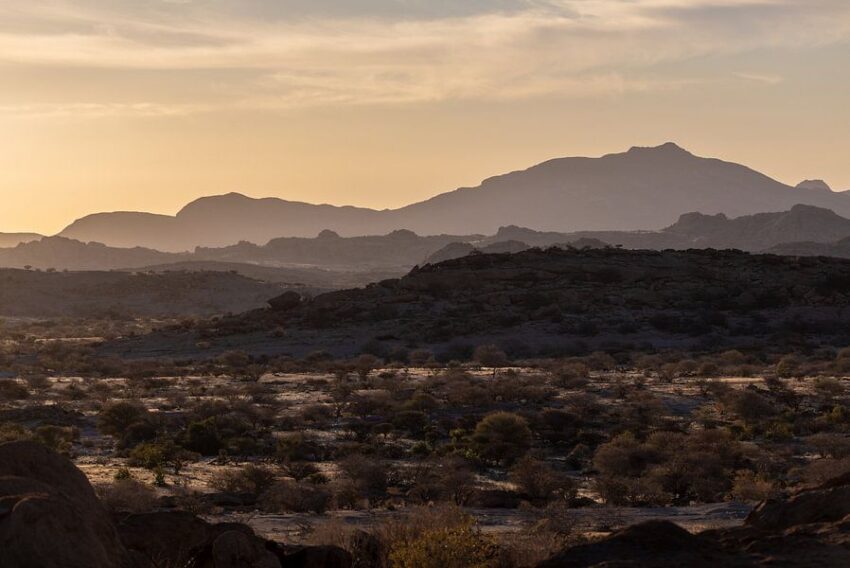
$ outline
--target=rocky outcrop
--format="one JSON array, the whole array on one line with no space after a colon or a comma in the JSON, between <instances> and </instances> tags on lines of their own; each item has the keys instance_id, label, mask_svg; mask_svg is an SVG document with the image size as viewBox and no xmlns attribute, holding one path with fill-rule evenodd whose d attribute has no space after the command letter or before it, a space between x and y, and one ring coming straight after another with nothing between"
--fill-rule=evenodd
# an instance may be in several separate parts
<instances>
[{"instance_id":1,"label":"rocky outcrop","mask_svg":"<svg viewBox=\"0 0 850 568\"><path fill-rule=\"evenodd\" d=\"M733 556L721 550L709 539L694 535L669 521L649 521L619 531L600 542L574 547L557 556L538 565L538 568L575 568L595 566L607 566L643 568L671 568L675 567L708 568L719 566L731 567L745 565Z\"/></svg>"},{"instance_id":2,"label":"rocky outcrop","mask_svg":"<svg viewBox=\"0 0 850 568\"><path fill-rule=\"evenodd\" d=\"M100 503L86 477L67 459L34 442L11 442L0 445L0 566L7 568L25 567L60 568L108 568L129 566L129 556L106 510Z\"/></svg>"},{"instance_id":3,"label":"rocky outcrop","mask_svg":"<svg viewBox=\"0 0 850 568\"><path fill-rule=\"evenodd\" d=\"M38 444L30 442L0 443L0 566L7 568L157 568L165 566L189 566L196 568L350 568L351 556L337 547L307 547L291 550L258 536L246 525L231 523L212 524L188 512L162 511L130 515L115 523L98 499L85 476L67 459Z\"/></svg>"},{"instance_id":4,"label":"rocky outcrop","mask_svg":"<svg viewBox=\"0 0 850 568\"><path fill-rule=\"evenodd\" d=\"M687 567L751 567L762 566L805 567L850 566L850 476L844 476L819 487L802 490L784 500L765 501L756 508L741 527L706 531L695 536L669 522L653 521L626 528L598 542L571 548L540 564L539 568L629 567L634 566L662 568Z\"/></svg>"}]
</instances>

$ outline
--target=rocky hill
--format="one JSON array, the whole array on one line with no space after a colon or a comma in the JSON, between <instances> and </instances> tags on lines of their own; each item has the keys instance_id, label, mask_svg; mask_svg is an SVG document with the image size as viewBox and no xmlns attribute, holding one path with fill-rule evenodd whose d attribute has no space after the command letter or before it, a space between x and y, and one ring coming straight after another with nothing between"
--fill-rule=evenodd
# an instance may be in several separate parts
<instances>
[{"instance_id":1,"label":"rocky hill","mask_svg":"<svg viewBox=\"0 0 850 568\"><path fill-rule=\"evenodd\" d=\"M21 268L27 266L40 269L75 270L108 270L124 268L132 268L177 261L186 256L138 247L130 248L109 247L97 242L84 243L76 240L60 237L46 237L38 240L18 244L11 248L0 248L0 267Z\"/></svg>"},{"instance_id":2,"label":"rocky hill","mask_svg":"<svg viewBox=\"0 0 850 568\"><path fill-rule=\"evenodd\" d=\"M43 272L0 268L0 316L37 317L75 316L82 317L180 316L187 315L207 316L226 313L235 313L263 306L268 298L280 294L287 287L279 284L261 282L227 272L180 272L157 274L114 272Z\"/></svg>"},{"instance_id":3,"label":"rocky hill","mask_svg":"<svg viewBox=\"0 0 850 568\"><path fill-rule=\"evenodd\" d=\"M824 344L843 345L850 343L850 311L841 308L850 305L850 262L844 260L753 255L737 251L632 251L619 249L549 250L533 249L515 254L477 254L416 269L403 278L383 281L365 288L332 292L304 301L293 291L273 302L274 307L210 321L191 331L165 332L108 347L116 353L146 357L175 353L205 357L224 350L241 349L256 353L303 355L320 349L345 357L365 350L383 356L399 349L429 348L445 359L468 357L475 345L495 343L515 357L558 355L596 350L759 348L793 349Z\"/></svg>"},{"instance_id":4,"label":"rocky hill","mask_svg":"<svg viewBox=\"0 0 850 568\"><path fill-rule=\"evenodd\" d=\"M378 211L369 209L292 202L274 198L256 199L237 194L207 197L191 202L174 216L126 212L94 214L75 221L60 234L65 237L123 247L141 246L167 251L189 251L196 246L219 247L245 240L259 245L281 236L313 237L319 228L326 228L348 237L407 229L423 235L480 233L491 234L502 226L514 224L542 231L564 231L657 229L672 224L683 211L698 211L711 216L720 213L731 217L786 210L799 203L831 209L840 215L850 215L850 195L809 183L793 188L739 164L695 156L671 142L654 148L637 148L596 158L575 157L550 160L530 168L486 179L478 187L457 189L399 209Z\"/></svg>"},{"instance_id":5,"label":"rocky hill","mask_svg":"<svg viewBox=\"0 0 850 568\"><path fill-rule=\"evenodd\" d=\"M37 240L42 238L42 235L31 233L0 233L0 248L14 247L20 244Z\"/></svg>"}]
</instances>

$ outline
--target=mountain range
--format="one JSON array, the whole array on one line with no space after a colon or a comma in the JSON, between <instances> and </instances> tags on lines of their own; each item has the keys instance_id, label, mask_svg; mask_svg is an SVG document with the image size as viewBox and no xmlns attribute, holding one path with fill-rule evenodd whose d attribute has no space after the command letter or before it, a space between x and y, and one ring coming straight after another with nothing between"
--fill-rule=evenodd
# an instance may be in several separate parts
<instances>
[{"instance_id":1,"label":"mountain range","mask_svg":"<svg viewBox=\"0 0 850 568\"><path fill-rule=\"evenodd\" d=\"M787 211L730 218L723 214L686 213L670 226L658 231L586 231L567 233L538 231L513 225L499 228L493 235L452 235L420 236L408 230L397 230L382 236L344 237L326 229L314 238L290 237L274 239L262 246L247 242L219 248L199 247L192 253L163 252L143 247L126 248L112 247L93 242L87 243L62 237L49 237L0 250L0 267L71 270L203 271L234 271L251 278L323 289L360 285L383 278L402 275L414 266L462 257L474 252L491 253L516 253L532 247L591 248L617 246L629 249L686 249L693 248L738 249L753 252L774 252L793 255L811 255L823 251L848 249L844 239L850 239L850 220L829 210L807 205L796 205Z\"/></svg>"},{"instance_id":2,"label":"mountain range","mask_svg":"<svg viewBox=\"0 0 850 568\"><path fill-rule=\"evenodd\" d=\"M223 247L245 241L260 245L279 237L313 237L323 228L345 237L381 234L404 229L423 235L457 234L492 234L502 226L517 225L540 231L571 232L582 231L659 229L674 223L681 213L694 210L707 215L723 214L732 217L788 210L798 203L829 209L840 215L850 216L850 193L832 191L820 180L808 180L793 188L742 165L694 155L673 143L649 148L635 147L626 152L594 158L580 157L553 159L527 169L486 179L477 187L457 189L399 209L383 210L302 203L273 198L255 199L236 193L201 198L188 204L174 216L129 212L99 213L78 219L61 232L60 236L87 242L94 241L117 247L139 246L170 252L187 251L197 247Z\"/></svg>"}]
</instances>

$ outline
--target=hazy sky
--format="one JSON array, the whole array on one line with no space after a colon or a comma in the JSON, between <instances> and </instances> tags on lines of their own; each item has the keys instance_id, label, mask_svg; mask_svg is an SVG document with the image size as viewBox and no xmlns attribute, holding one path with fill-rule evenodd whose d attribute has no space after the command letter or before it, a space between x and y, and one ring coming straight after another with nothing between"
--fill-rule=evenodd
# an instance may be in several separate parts
<instances>
[{"instance_id":1,"label":"hazy sky","mask_svg":"<svg viewBox=\"0 0 850 568\"><path fill-rule=\"evenodd\" d=\"M0 19L0 231L31 230L54 233L78 216L95 211L123 209L171 213L196 196L233 191L305 201L392 208L560 155L595 155L673 140L696 153L740 161L792 185L807 177L822 177L836 189L850 189L850 0L1 0Z\"/></svg>"}]
</instances>

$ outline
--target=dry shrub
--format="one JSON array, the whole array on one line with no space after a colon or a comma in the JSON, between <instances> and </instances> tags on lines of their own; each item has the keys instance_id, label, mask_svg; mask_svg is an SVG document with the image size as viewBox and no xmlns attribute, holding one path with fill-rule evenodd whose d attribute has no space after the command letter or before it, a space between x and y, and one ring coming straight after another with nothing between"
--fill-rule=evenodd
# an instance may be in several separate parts
<instances>
[{"instance_id":1,"label":"dry shrub","mask_svg":"<svg viewBox=\"0 0 850 568\"><path fill-rule=\"evenodd\" d=\"M737 472L734 480L731 495L736 499L745 502L758 502L776 496L777 490L773 483L765 479L758 476L753 472L749 470L742 470Z\"/></svg>"},{"instance_id":2,"label":"dry shrub","mask_svg":"<svg viewBox=\"0 0 850 568\"><path fill-rule=\"evenodd\" d=\"M333 495L327 488L309 483L284 480L271 486L261 497L258 504L264 511L273 513L294 512L302 513L309 512L320 514L326 512L332 503Z\"/></svg>"},{"instance_id":3,"label":"dry shrub","mask_svg":"<svg viewBox=\"0 0 850 568\"><path fill-rule=\"evenodd\" d=\"M813 461L804 468L803 473L803 478L806 483L813 485L819 485L833 479L850 473L850 457L838 459L821 459Z\"/></svg>"},{"instance_id":4,"label":"dry shrub","mask_svg":"<svg viewBox=\"0 0 850 568\"><path fill-rule=\"evenodd\" d=\"M156 508L157 498L155 491L150 487L138 481L131 479L123 479L110 484L98 485L96 491L101 500L110 511L115 512L141 513L150 511Z\"/></svg>"},{"instance_id":5,"label":"dry shrub","mask_svg":"<svg viewBox=\"0 0 850 568\"><path fill-rule=\"evenodd\" d=\"M401 543L392 549L389 556L391 565L395 568L484 568L498 566L499 549L493 540L483 535L477 530L471 520L457 527L444 527L427 530L414 540L407 543Z\"/></svg>"},{"instance_id":6,"label":"dry shrub","mask_svg":"<svg viewBox=\"0 0 850 568\"><path fill-rule=\"evenodd\" d=\"M407 515L389 518L380 523L373 531L373 535L379 543L382 557L380 567L390 567L389 556L391 551L409 546L427 532L442 528L458 528L467 523L469 518L459 507L451 505L442 505L433 507L422 506L411 508Z\"/></svg>"},{"instance_id":7,"label":"dry shrub","mask_svg":"<svg viewBox=\"0 0 850 568\"><path fill-rule=\"evenodd\" d=\"M252 464L249 464L240 469L217 472L210 481L210 485L218 491L229 493L241 493L250 494L256 497L262 494L272 486L276 477L275 472L270 469Z\"/></svg>"}]
</instances>

